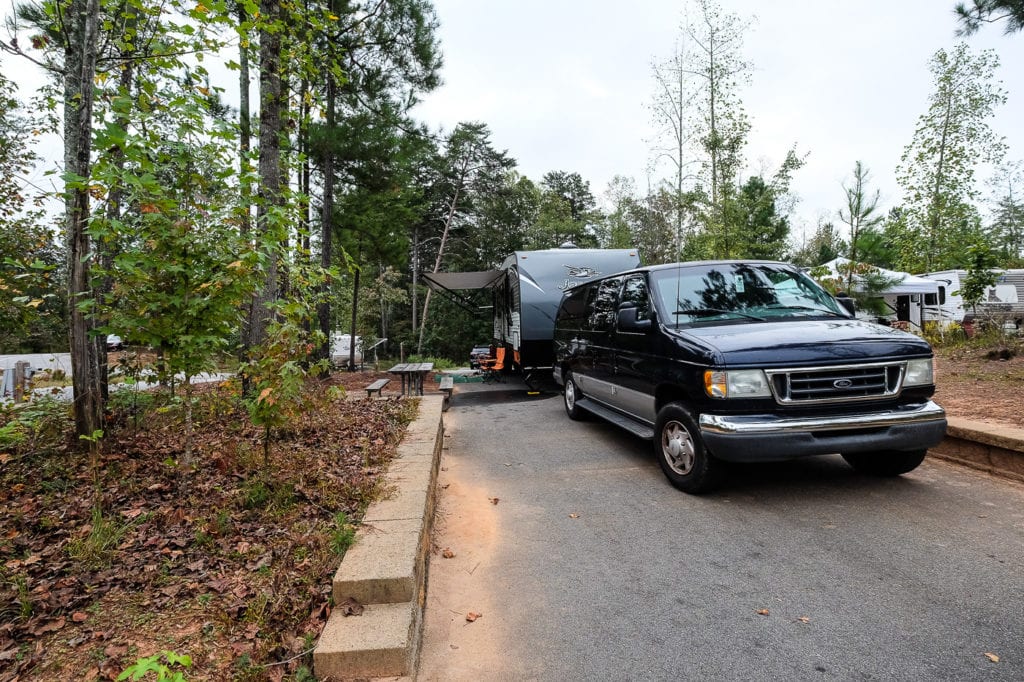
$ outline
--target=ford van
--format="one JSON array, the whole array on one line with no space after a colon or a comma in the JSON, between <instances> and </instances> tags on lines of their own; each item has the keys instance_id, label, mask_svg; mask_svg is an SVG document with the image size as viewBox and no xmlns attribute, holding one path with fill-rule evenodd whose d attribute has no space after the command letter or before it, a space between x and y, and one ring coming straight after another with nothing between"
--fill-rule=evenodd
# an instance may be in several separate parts
<instances>
[{"instance_id":1,"label":"ford van","mask_svg":"<svg viewBox=\"0 0 1024 682\"><path fill-rule=\"evenodd\" d=\"M923 461L927 449L941 442L946 430L945 412L930 399L934 392L933 355L929 344L913 334L855 319L853 312L794 265L768 261L706 261L644 267L597 279L566 290L556 314L554 379L563 389L565 411L571 419L598 416L653 442L658 462L672 485L691 494L707 491L721 479L723 463L777 461L815 455L840 454L854 469L871 475L894 476L909 472Z\"/></svg>"}]
</instances>

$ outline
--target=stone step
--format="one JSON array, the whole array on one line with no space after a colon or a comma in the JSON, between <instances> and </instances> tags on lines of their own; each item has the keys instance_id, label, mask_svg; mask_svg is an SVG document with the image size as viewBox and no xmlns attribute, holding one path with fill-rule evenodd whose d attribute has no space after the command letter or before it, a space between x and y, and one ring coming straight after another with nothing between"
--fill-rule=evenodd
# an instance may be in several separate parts
<instances>
[{"instance_id":1,"label":"stone step","mask_svg":"<svg viewBox=\"0 0 1024 682\"><path fill-rule=\"evenodd\" d=\"M412 602L417 600L417 589L423 574L422 565L424 554L421 550L423 539L423 524L418 520L407 519L369 522L360 528L356 540L345 556L334 576L332 588L335 605L351 597L361 604L374 604Z\"/></svg>"},{"instance_id":2,"label":"stone step","mask_svg":"<svg viewBox=\"0 0 1024 682\"><path fill-rule=\"evenodd\" d=\"M419 620L422 612L414 602L393 604L368 604L360 616L343 617L333 613L321 635L319 643L314 652L314 668L318 678L343 679L366 677L406 676L412 674L418 643Z\"/></svg>"}]
</instances>

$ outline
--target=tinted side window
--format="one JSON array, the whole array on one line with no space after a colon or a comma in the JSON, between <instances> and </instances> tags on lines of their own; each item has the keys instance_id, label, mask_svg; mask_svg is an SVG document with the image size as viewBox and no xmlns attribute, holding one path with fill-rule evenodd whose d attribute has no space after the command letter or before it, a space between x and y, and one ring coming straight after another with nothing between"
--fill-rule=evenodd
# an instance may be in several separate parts
<instances>
[{"instance_id":1,"label":"tinted side window","mask_svg":"<svg viewBox=\"0 0 1024 682\"><path fill-rule=\"evenodd\" d=\"M568 292L562 302L558 312L557 322L573 327L580 327L587 317L587 297L588 291L593 287L583 286L579 286Z\"/></svg>"},{"instance_id":2,"label":"tinted side window","mask_svg":"<svg viewBox=\"0 0 1024 682\"><path fill-rule=\"evenodd\" d=\"M603 280L599 283L590 318L590 327L596 331L605 331L610 330L614 323L616 316L616 303L622 279L617 277Z\"/></svg>"},{"instance_id":3,"label":"tinted side window","mask_svg":"<svg viewBox=\"0 0 1024 682\"><path fill-rule=\"evenodd\" d=\"M620 306L624 303L631 303L637 310L637 320L643 320L650 319L650 301L645 281L642 276L635 276L627 279L623 286L620 302Z\"/></svg>"}]
</instances>

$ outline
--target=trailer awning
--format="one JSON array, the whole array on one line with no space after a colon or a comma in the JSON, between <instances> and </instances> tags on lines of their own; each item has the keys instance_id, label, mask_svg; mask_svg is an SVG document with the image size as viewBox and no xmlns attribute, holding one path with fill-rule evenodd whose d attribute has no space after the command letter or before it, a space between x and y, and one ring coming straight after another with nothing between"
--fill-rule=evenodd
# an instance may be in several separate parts
<instances>
[{"instance_id":1,"label":"trailer awning","mask_svg":"<svg viewBox=\"0 0 1024 682\"><path fill-rule=\"evenodd\" d=\"M503 270L490 270L486 271L422 273L422 277L432 289L439 291L448 291L491 288L498 284L504 274Z\"/></svg>"},{"instance_id":2,"label":"trailer awning","mask_svg":"<svg viewBox=\"0 0 1024 682\"><path fill-rule=\"evenodd\" d=\"M499 284L503 279L505 272L501 270L489 270L486 271L421 273L422 278L432 290L437 292L474 315L479 315L484 308L480 300L491 295L480 294L480 290L491 289ZM458 293L464 291L468 293Z\"/></svg>"},{"instance_id":3,"label":"trailer awning","mask_svg":"<svg viewBox=\"0 0 1024 682\"><path fill-rule=\"evenodd\" d=\"M938 290L938 282L904 272L894 271L875 266L871 266L876 271L888 279L893 281L881 294L899 295L914 294L935 294ZM829 268L834 277L843 278L846 274L840 274L840 269L851 263L847 258L838 257L822 265ZM855 288L859 288L858 276L853 277Z\"/></svg>"}]
</instances>

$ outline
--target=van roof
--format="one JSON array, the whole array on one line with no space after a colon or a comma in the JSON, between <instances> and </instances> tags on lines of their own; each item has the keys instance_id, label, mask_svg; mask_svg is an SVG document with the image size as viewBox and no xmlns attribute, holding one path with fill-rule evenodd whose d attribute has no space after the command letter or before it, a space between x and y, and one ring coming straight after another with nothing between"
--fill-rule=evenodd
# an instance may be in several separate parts
<instances>
[{"instance_id":1,"label":"van roof","mask_svg":"<svg viewBox=\"0 0 1024 682\"><path fill-rule=\"evenodd\" d=\"M793 264L781 261L761 259L719 259L715 260L688 261L654 265L641 266L595 278L587 282L583 282L570 288L574 289L582 285L600 281L606 278L641 272L650 272L670 270L688 267L696 267L712 265L747 264L766 265L778 265L796 268Z\"/></svg>"}]
</instances>

